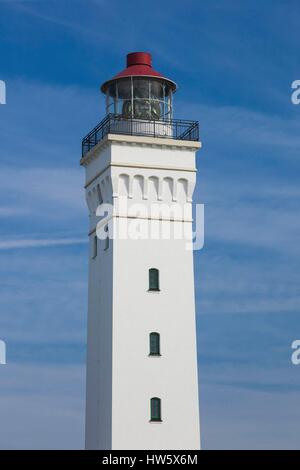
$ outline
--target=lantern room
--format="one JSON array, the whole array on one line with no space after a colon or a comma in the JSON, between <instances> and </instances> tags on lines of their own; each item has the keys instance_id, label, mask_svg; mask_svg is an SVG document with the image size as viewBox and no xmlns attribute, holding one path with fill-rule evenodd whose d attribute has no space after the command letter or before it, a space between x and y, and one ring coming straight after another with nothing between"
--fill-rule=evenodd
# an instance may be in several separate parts
<instances>
[{"instance_id":1,"label":"lantern room","mask_svg":"<svg viewBox=\"0 0 300 470\"><path fill-rule=\"evenodd\" d=\"M173 94L176 90L176 84L169 79L164 77L152 68L152 63L151 54L144 52L134 52L127 55L127 67L121 72L111 79L107 81L101 86L101 90L106 96L106 113L117 115L125 119L151 120L170 121L172 118L173 106Z\"/></svg>"},{"instance_id":2,"label":"lantern room","mask_svg":"<svg viewBox=\"0 0 300 470\"><path fill-rule=\"evenodd\" d=\"M144 137L172 139L176 140L199 141L199 125L197 121L193 121L173 118L173 95L177 88L175 82L167 78L153 68L151 54L146 52L134 52L127 54L127 67L111 79L103 83L101 90L106 97L106 116L84 138L82 142L82 156L84 156L94 147L109 134L113 134Z\"/></svg>"}]
</instances>

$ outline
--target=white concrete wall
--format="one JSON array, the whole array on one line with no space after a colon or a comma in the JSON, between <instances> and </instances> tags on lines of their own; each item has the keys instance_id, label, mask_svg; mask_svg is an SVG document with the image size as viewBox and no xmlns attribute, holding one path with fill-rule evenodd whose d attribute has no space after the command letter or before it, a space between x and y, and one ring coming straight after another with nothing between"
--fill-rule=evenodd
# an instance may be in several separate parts
<instances>
[{"instance_id":1,"label":"white concrete wall","mask_svg":"<svg viewBox=\"0 0 300 470\"><path fill-rule=\"evenodd\" d=\"M90 258L87 393L86 448L123 449L197 449L200 445L194 293L193 254L186 249L186 240L124 240L116 239L110 242L109 250L104 251L100 248L96 259ZM121 136L111 136L105 144L101 143L82 161L86 168L86 192L90 215L91 251L96 221L95 211L98 203L97 184L101 185L103 200L114 202L115 212L113 220L114 231L120 219L119 202L120 196L125 197L130 207L137 202L142 202L148 208L153 201L159 204L175 202L191 205L195 181L195 154L198 144L188 145L171 141L158 143L162 139ZM155 396L162 399L162 423L150 423L150 399ZM149 334L152 330L161 334L161 357L149 357ZM151 266L160 270L160 292L148 292L148 270ZM176 223L187 225L191 230L191 211L184 220Z\"/></svg>"},{"instance_id":2,"label":"white concrete wall","mask_svg":"<svg viewBox=\"0 0 300 470\"><path fill-rule=\"evenodd\" d=\"M113 392L112 415L112 447L117 449L199 449L199 422L195 322L193 266L192 251L186 251L182 241L124 241L116 240L114 244L113 332ZM150 423L150 397L159 397L162 401L162 423ZM149 332L160 332L161 348L161 357L149 357ZM160 273L160 292L148 292L148 269L152 267L158 268Z\"/></svg>"},{"instance_id":3,"label":"white concrete wall","mask_svg":"<svg viewBox=\"0 0 300 470\"><path fill-rule=\"evenodd\" d=\"M98 256L94 259L92 258L93 248L93 239L94 235L90 235L90 256L88 302L88 336L87 359L86 414L86 449L110 449L112 444L111 438L112 434L112 321L112 270L113 266L112 255L112 249L105 251L103 249L103 241L98 240Z\"/></svg>"}]
</instances>

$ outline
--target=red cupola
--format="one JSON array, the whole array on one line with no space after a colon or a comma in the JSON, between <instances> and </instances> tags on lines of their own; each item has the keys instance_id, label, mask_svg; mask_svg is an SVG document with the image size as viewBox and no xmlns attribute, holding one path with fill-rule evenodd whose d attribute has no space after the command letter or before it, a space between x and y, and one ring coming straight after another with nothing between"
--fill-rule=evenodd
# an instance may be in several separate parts
<instances>
[{"instance_id":1,"label":"red cupola","mask_svg":"<svg viewBox=\"0 0 300 470\"><path fill-rule=\"evenodd\" d=\"M115 75L112 79L105 82L101 87L101 90L104 94L108 86L113 80L129 77L155 77L164 80L171 86L173 93L176 89L176 84L169 79L163 77L163 75L152 68L152 57L150 53L146 52L134 52L127 54L127 67L122 71Z\"/></svg>"},{"instance_id":2,"label":"red cupola","mask_svg":"<svg viewBox=\"0 0 300 470\"><path fill-rule=\"evenodd\" d=\"M176 84L152 68L152 61L151 54L146 52L134 52L127 54L127 67L111 79L103 83L101 90L106 96L106 107L107 113L112 113L116 115L120 115L126 118L132 118L146 120L168 120L172 118L172 96L176 89Z\"/></svg>"}]
</instances>

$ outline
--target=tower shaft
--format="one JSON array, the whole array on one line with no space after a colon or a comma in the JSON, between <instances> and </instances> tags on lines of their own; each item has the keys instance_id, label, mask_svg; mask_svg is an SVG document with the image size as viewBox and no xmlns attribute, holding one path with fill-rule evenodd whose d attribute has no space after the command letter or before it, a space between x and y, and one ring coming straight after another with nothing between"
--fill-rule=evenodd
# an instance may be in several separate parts
<instances>
[{"instance_id":1,"label":"tower shaft","mask_svg":"<svg viewBox=\"0 0 300 470\"><path fill-rule=\"evenodd\" d=\"M81 163L86 169L86 196L90 217L90 231L87 370L86 443L87 449L198 449L200 445L194 288L193 253L188 247L188 238L192 232L192 198L196 179L195 154L200 146L199 142L143 136L108 134L82 158ZM96 211L99 206L109 212L105 218L97 217ZM109 234L109 239L101 239L105 234Z\"/></svg>"}]
</instances>

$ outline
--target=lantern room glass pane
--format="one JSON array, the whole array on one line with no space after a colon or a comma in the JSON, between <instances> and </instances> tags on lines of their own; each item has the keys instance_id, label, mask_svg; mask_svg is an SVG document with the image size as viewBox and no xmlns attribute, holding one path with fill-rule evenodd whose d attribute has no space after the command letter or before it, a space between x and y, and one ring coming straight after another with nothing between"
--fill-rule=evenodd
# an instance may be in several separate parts
<instances>
[{"instance_id":1,"label":"lantern room glass pane","mask_svg":"<svg viewBox=\"0 0 300 470\"><path fill-rule=\"evenodd\" d=\"M136 119L147 120L151 120L151 104L149 99L150 95L150 90L149 79L139 78L133 78L133 117Z\"/></svg>"},{"instance_id":2,"label":"lantern room glass pane","mask_svg":"<svg viewBox=\"0 0 300 470\"><path fill-rule=\"evenodd\" d=\"M171 86L166 83L165 84L165 92L164 92L166 97L172 94L172 90Z\"/></svg>"},{"instance_id":3,"label":"lantern room glass pane","mask_svg":"<svg viewBox=\"0 0 300 470\"><path fill-rule=\"evenodd\" d=\"M159 120L169 120L172 116L172 96L171 87L164 80L156 78L134 77L131 78L117 79L109 85L107 90L106 109L107 113L111 113L122 116L126 119L132 119L152 121Z\"/></svg>"},{"instance_id":4,"label":"lantern room glass pane","mask_svg":"<svg viewBox=\"0 0 300 470\"><path fill-rule=\"evenodd\" d=\"M108 90L109 96L113 97L114 99L116 96L116 82L113 82L113 83L109 85Z\"/></svg>"},{"instance_id":5,"label":"lantern room glass pane","mask_svg":"<svg viewBox=\"0 0 300 470\"><path fill-rule=\"evenodd\" d=\"M134 78L133 81L133 90L134 98L145 98L149 99L149 80L147 79Z\"/></svg>"},{"instance_id":6,"label":"lantern room glass pane","mask_svg":"<svg viewBox=\"0 0 300 470\"><path fill-rule=\"evenodd\" d=\"M152 99L163 100L164 96L164 83L157 80L151 80L150 87L150 95Z\"/></svg>"},{"instance_id":7,"label":"lantern room glass pane","mask_svg":"<svg viewBox=\"0 0 300 470\"><path fill-rule=\"evenodd\" d=\"M118 98L121 99L131 99L131 79L122 79L117 82L118 87Z\"/></svg>"}]
</instances>

